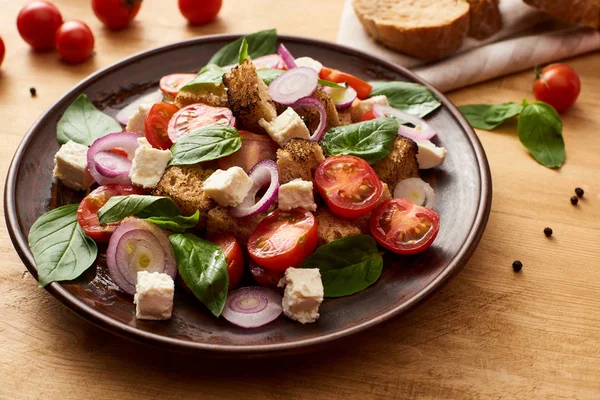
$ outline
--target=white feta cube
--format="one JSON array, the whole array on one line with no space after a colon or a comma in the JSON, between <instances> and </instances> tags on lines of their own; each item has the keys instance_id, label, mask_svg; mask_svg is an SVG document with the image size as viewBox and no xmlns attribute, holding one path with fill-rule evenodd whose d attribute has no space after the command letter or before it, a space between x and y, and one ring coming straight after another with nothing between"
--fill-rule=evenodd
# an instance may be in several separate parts
<instances>
[{"instance_id":1,"label":"white feta cube","mask_svg":"<svg viewBox=\"0 0 600 400\"><path fill-rule=\"evenodd\" d=\"M388 100L385 95L379 95L363 100L356 99L353 103L350 109L352 120L355 122L359 121L362 116L368 111L372 111L374 106L378 104L385 106L389 106Z\"/></svg>"},{"instance_id":2,"label":"white feta cube","mask_svg":"<svg viewBox=\"0 0 600 400\"><path fill-rule=\"evenodd\" d=\"M126 129L127 132L133 132L141 135L145 134L144 122L153 104L141 104L138 109L130 118L127 124Z\"/></svg>"},{"instance_id":3,"label":"white feta cube","mask_svg":"<svg viewBox=\"0 0 600 400\"><path fill-rule=\"evenodd\" d=\"M220 205L226 207L235 207L240 205L246 197L253 185L253 182L242 168L236 166L225 170L217 170L205 181L202 187L203 191Z\"/></svg>"},{"instance_id":4,"label":"white feta cube","mask_svg":"<svg viewBox=\"0 0 600 400\"><path fill-rule=\"evenodd\" d=\"M280 281L279 286L285 286L284 295L282 304L284 314L291 319L295 320L303 324L315 322L319 317L319 307L323 300L324 290L319 269L289 268L285 272L284 278Z\"/></svg>"},{"instance_id":5,"label":"white feta cube","mask_svg":"<svg viewBox=\"0 0 600 400\"><path fill-rule=\"evenodd\" d=\"M170 150L162 150L153 148L145 138L137 138L139 147L136 149L129 175L133 185L139 186L145 188L152 188L156 186L163 175L168 164L172 157Z\"/></svg>"},{"instance_id":6,"label":"white feta cube","mask_svg":"<svg viewBox=\"0 0 600 400\"><path fill-rule=\"evenodd\" d=\"M86 190L94 183L94 179L90 174L87 167L87 157L88 147L69 140L66 144L62 145L54 157L55 165L53 173L56 178L62 181L64 185L75 190Z\"/></svg>"},{"instance_id":7,"label":"white feta cube","mask_svg":"<svg viewBox=\"0 0 600 400\"><path fill-rule=\"evenodd\" d=\"M418 146L418 152L416 156L419 165L419 169L428 169L436 167L440 165L444 162L447 152L447 150L443 147L439 147L437 146L429 140L417 140L416 142Z\"/></svg>"},{"instance_id":8,"label":"white feta cube","mask_svg":"<svg viewBox=\"0 0 600 400\"><path fill-rule=\"evenodd\" d=\"M134 302L136 305L136 318L150 320L166 320L171 318L172 312L174 293L174 282L170 275L163 273L155 272L139 271L137 277L136 292L134 296Z\"/></svg>"},{"instance_id":9,"label":"white feta cube","mask_svg":"<svg viewBox=\"0 0 600 400\"><path fill-rule=\"evenodd\" d=\"M305 181L301 179L295 179L280 186L278 193L278 205L281 210L288 211L295 208L303 208L310 211L316 211L317 207L314 201L313 188L313 183L310 181Z\"/></svg>"},{"instance_id":10,"label":"white feta cube","mask_svg":"<svg viewBox=\"0 0 600 400\"><path fill-rule=\"evenodd\" d=\"M308 139L310 136L310 132L299 115L290 107L289 107L273 121L269 122L263 119L259 120L259 123L271 137L276 142L282 147L286 141L292 138L301 138Z\"/></svg>"}]
</instances>

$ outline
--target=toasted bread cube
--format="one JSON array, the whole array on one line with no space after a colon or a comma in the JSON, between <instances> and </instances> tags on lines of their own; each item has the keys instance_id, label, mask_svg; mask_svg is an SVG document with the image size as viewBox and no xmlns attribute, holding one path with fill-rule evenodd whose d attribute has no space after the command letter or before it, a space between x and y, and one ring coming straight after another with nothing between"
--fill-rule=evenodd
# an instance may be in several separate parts
<instances>
[{"instance_id":1,"label":"toasted bread cube","mask_svg":"<svg viewBox=\"0 0 600 400\"><path fill-rule=\"evenodd\" d=\"M356 222L338 216L334 214L326 207L320 207L314 215L316 219L318 228L318 244L321 245L349 236L361 234L361 229L354 223Z\"/></svg>"},{"instance_id":2,"label":"toasted bread cube","mask_svg":"<svg viewBox=\"0 0 600 400\"><path fill-rule=\"evenodd\" d=\"M267 214L267 212L265 212L248 217L238 218L231 216L228 209L220 206L218 206L208 211L207 226L207 231L211 233L218 234L226 233L232 235L237 239L241 246L245 247L250 236L258 224Z\"/></svg>"},{"instance_id":3,"label":"toasted bread cube","mask_svg":"<svg viewBox=\"0 0 600 400\"><path fill-rule=\"evenodd\" d=\"M413 140L403 137L398 137L395 141L391 152L383 159L373 165L373 168L381 180L386 183L392 192L398 182L407 178L415 177L419 177L418 165L416 157L418 150L418 146Z\"/></svg>"},{"instance_id":4,"label":"toasted bread cube","mask_svg":"<svg viewBox=\"0 0 600 400\"><path fill-rule=\"evenodd\" d=\"M280 179L280 183L284 184L295 179L301 179L307 181L313 181L314 172L319 164L325 159L321 146L317 142L305 139L293 138L284 144L284 148L277 151L277 162Z\"/></svg>"}]
</instances>

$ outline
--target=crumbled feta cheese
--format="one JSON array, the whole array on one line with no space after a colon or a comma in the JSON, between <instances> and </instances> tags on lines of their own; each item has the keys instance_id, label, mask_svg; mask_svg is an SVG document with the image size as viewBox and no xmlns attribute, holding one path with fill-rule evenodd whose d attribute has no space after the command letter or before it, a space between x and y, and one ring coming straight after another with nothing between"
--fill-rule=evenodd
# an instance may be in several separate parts
<instances>
[{"instance_id":1,"label":"crumbled feta cheese","mask_svg":"<svg viewBox=\"0 0 600 400\"><path fill-rule=\"evenodd\" d=\"M87 157L88 147L69 140L66 144L62 145L54 157L55 167L53 172L54 176L62 181L64 185L75 190L86 190L94 183L94 179L90 174L87 167Z\"/></svg>"},{"instance_id":2,"label":"crumbled feta cheese","mask_svg":"<svg viewBox=\"0 0 600 400\"><path fill-rule=\"evenodd\" d=\"M285 272L284 278L279 283L280 288L285 285L283 301L282 303L283 311L286 316L303 324L308 323L315 322L319 317L318 309L323 300L324 290L319 269L289 268Z\"/></svg>"},{"instance_id":3,"label":"crumbled feta cheese","mask_svg":"<svg viewBox=\"0 0 600 400\"><path fill-rule=\"evenodd\" d=\"M350 109L351 114L353 122L359 121L362 116L367 112L372 110L375 105L378 104L385 106L389 106L388 100L385 95L379 95L363 100L356 99L353 103Z\"/></svg>"},{"instance_id":4,"label":"crumbled feta cheese","mask_svg":"<svg viewBox=\"0 0 600 400\"><path fill-rule=\"evenodd\" d=\"M220 205L226 207L235 207L240 205L246 197L253 185L253 182L242 168L236 166L225 170L217 170L205 181L202 187L205 193Z\"/></svg>"},{"instance_id":5,"label":"crumbled feta cheese","mask_svg":"<svg viewBox=\"0 0 600 400\"><path fill-rule=\"evenodd\" d=\"M146 188L152 188L156 186L163 175L168 164L172 157L172 153L168 150L162 150L153 148L145 138L138 138L137 141L140 146L136 149L129 175L133 185L140 186Z\"/></svg>"},{"instance_id":6,"label":"crumbled feta cheese","mask_svg":"<svg viewBox=\"0 0 600 400\"><path fill-rule=\"evenodd\" d=\"M133 132L141 135L145 134L144 122L153 104L141 104L138 109L130 118L126 127L126 132Z\"/></svg>"},{"instance_id":7,"label":"crumbled feta cheese","mask_svg":"<svg viewBox=\"0 0 600 400\"><path fill-rule=\"evenodd\" d=\"M303 57L299 57L294 60L297 66L300 67L308 67L315 70L318 73L322 70L323 66L320 62L310 57L305 56Z\"/></svg>"},{"instance_id":8,"label":"crumbled feta cheese","mask_svg":"<svg viewBox=\"0 0 600 400\"><path fill-rule=\"evenodd\" d=\"M310 132L299 115L290 107L289 107L273 121L269 122L263 119L259 120L259 123L271 137L276 142L282 147L286 141L292 138L301 138L308 139L310 136Z\"/></svg>"},{"instance_id":9,"label":"crumbled feta cheese","mask_svg":"<svg viewBox=\"0 0 600 400\"><path fill-rule=\"evenodd\" d=\"M285 211L300 207L310 211L316 211L317 207L314 201L313 190L313 183L310 181L305 181L301 179L295 179L280 186L278 193L278 204L279 208Z\"/></svg>"},{"instance_id":10,"label":"crumbled feta cheese","mask_svg":"<svg viewBox=\"0 0 600 400\"><path fill-rule=\"evenodd\" d=\"M170 276L164 273L155 272L139 271L137 277L136 292L134 296L134 302L136 305L136 318L140 319L155 320L165 320L171 318L174 294L174 281Z\"/></svg>"},{"instance_id":11,"label":"crumbled feta cheese","mask_svg":"<svg viewBox=\"0 0 600 400\"><path fill-rule=\"evenodd\" d=\"M418 152L416 156L419 165L419 169L428 169L436 167L440 165L444 162L447 152L446 148L437 146L429 140L417 140L416 142L418 146Z\"/></svg>"}]
</instances>

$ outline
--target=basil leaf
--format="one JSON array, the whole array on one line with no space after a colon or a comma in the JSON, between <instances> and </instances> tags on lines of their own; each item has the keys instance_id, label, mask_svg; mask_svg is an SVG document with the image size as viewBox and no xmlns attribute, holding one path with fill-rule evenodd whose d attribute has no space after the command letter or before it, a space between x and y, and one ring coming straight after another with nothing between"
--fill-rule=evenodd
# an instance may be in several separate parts
<instances>
[{"instance_id":1,"label":"basil leaf","mask_svg":"<svg viewBox=\"0 0 600 400\"><path fill-rule=\"evenodd\" d=\"M334 241L320 247L300 264L299 268L318 268L321 274L325 297L338 297L351 295L367 288L378 280L383 268L383 259L375 241L370 235L355 235Z\"/></svg>"},{"instance_id":2,"label":"basil leaf","mask_svg":"<svg viewBox=\"0 0 600 400\"><path fill-rule=\"evenodd\" d=\"M173 217L179 215L179 209L172 199L166 196L134 195L126 196L113 196L98 210L99 224L103 225L119 221L129 216L134 215L143 218L162 216Z\"/></svg>"},{"instance_id":3,"label":"basil leaf","mask_svg":"<svg viewBox=\"0 0 600 400\"><path fill-rule=\"evenodd\" d=\"M512 102L494 105L481 104L465 105L458 107L461 112L472 126L479 129L488 130L492 130L503 124L507 120L520 114L523 108L522 105Z\"/></svg>"},{"instance_id":4,"label":"basil leaf","mask_svg":"<svg viewBox=\"0 0 600 400\"><path fill-rule=\"evenodd\" d=\"M277 69L272 69L266 68L268 69L261 69L257 70L257 74L260 79L267 85L268 85L274 80L285 72L285 71Z\"/></svg>"},{"instance_id":5,"label":"basil leaf","mask_svg":"<svg viewBox=\"0 0 600 400\"><path fill-rule=\"evenodd\" d=\"M122 131L121 125L114 119L96 108L89 100L86 94L81 94L65 111L57 124L57 139L60 144L64 144L71 140L77 143L89 146L97 139L108 134Z\"/></svg>"},{"instance_id":6,"label":"basil leaf","mask_svg":"<svg viewBox=\"0 0 600 400\"><path fill-rule=\"evenodd\" d=\"M239 50L244 39L246 39L248 44L248 56L253 59L266 55L276 53L277 39L277 34L275 29L271 30L265 30L254 33L238 39L228 44L221 49L209 60L209 64L215 64L219 66L225 66L235 64L239 61Z\"/></svg>"},{"instance_id":7,"label":"basil leaf","mask_svg":"<svg viewBox=\"0 0 600 400\"><path fill-rule=\"evenodd\" d=\"M565 152L564 141L562 135L562 122L558 113L553 107L545 103L537 101L531 104L526 104L521 112L517 127L520 141L522 142L536 160L543 165L550 168L558 168L565 162Z\"/></svg>"},{"instance_id":8,"label":"basil leaf","mask_svg":"<svg viewBox=\"0 0 600 400\"><path fill-rule=\"evenodd\" d=\"M240 65L249 57L248 52L248 44L246 38L244 37L240 46L238 57L238 64L240 64Z\"/></svg>"},{"instance_id":9,"label":"basil leaf","mask_svg":"<svg viewBox=\"0 0 600 400\"><path fill-rule=\"evenodd\" d=\"M32 226L28 238L29 246L33 254L38 271L38 281L41 288L52 282L57 281L71 280L78 277L93 264L97 256L97 244L87 236L77 221L77 213L78 204L70 204L51 210L40 217Z\"/></svg>"},{"instance_id":10,"label":"basil leaf","mask_svg":"<svg viewBox=\"0 0 600 400\"><path fill-rule=\"evenodd\" d=\"M163 229L169 230L175 232L183 232L187 229L194 228L198 223L200 214L198 210L193 215L189 216L183 216L179 215L175 216L154 216L146 218L145 220L154 224Z\"/></svg>"},{"instance_id":11,"label":"basil leaf","mask_svg":"<svg viewBox=\"0 0 600 400\"><path fill-rule=\"evenodd\" d=\"M226 260L221 247L191 234L173 234L169 238L175 252L179 273L185 283L199 300L208 307L215 316L219 317L226 303L229 281Z\"/></svg>"},{"instance_id":12,"label":"basil leaf","mask_svg":"<svg viewBox=\"0 0 600 400\"><path fill-rule=\"evenodd\" d=\"M341 84L321 79L318 79L318 82L320 85L334 88L345 89L348 87L347 83Z\"/></svg>"},{"instance_id":13,"label":"basil leaf","mask_svg":"<svg viewBox=\"0 0 600 400\"><path fill-rule=\"evenodd\" d=\"M386 157L392 149L394 142L398 135L399 123L395 118L379 118L371 120L357 123L344 126L334 127L329 130L324 137L322 143L323 148L329 156L346 155L353 155L365 159L368 163L372 164Z\"/></svg>"},{"instance_id":14,"label":"basil leaf","mask_svg":"<svg viewBox=\"0 0 600 400\"><path fill-rule=\"evenodd\" d=\"M182 91L197 91L202 89L212 91L220 91L223 82L221 77L228 71L214 64L209 64L201 69L198 74L197 77L179 89Z\"/></svg>"},{"instance_id":15,"label":"basil leaf","mask_svg":"<svg viewBox=\"0 0 600 400\"><path fill-rule=\"evenodd\" d=\"M394 81L390 82L380 81L369 82L373 88L368 97L373 97L379 95L386 95L390 106L404 111L408 113L422 118L435 110L441 106L441 102L437 98L429 89L422 85L410 82Z\"/></svg>"},{"instance_id":16,"label":"basil leaf","mask_svg":"<svg viewBox=\"0 0 600 400\"><path fill-rule=\"evenodd\" d=\"M228 126L216 125L218 126L210 126L199 129L180 139L171 147L173 157L169 165L188 165L220 158L232 154L240 149L242 142L241 137L235 128Z\"/></svg>"}]
</instances>

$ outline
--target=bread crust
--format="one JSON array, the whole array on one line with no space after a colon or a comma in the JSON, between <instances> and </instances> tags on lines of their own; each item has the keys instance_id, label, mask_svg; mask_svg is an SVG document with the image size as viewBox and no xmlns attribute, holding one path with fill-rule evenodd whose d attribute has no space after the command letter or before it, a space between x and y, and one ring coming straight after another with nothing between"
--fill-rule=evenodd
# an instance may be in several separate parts
<instances>
[{"instance_id":1,"label":"bread crust","mask_svg":"<svg viewBox=\"0 0 600 400\"><path fill-rule=\"evenodd\" d=\"M468 36L481 40L487 38L501 30L503 24L502 21L502 17L499 8L499 0L466 0L470 3L469 26Z\"/></svg>"},{"instance_id":2,"label":"bread crust","mask_svg":"<svg viewBox=\"0 0 600 400\"><path fill-rule=\"evenodd\" d=\"M596 29L600 29L600 0L523 0L529 5L535 7L555 17L571 22L592 27Z\"/></svg>"}]
</instances>

